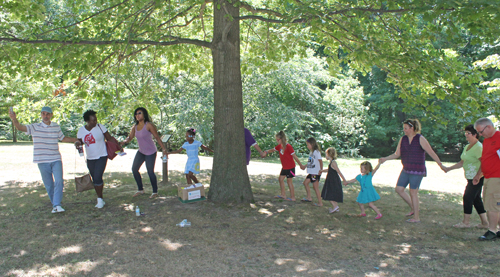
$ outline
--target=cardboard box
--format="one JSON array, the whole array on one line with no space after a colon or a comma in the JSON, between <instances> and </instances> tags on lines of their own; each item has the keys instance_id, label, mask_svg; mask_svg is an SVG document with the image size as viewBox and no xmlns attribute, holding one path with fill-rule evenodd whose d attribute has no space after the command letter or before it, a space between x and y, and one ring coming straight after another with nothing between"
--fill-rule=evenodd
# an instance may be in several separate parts
<instances>
[{"instance_id":1,"label":"cardboard box","mask_svg":"<svg viewBox=\"0 0 500 277\"><path fill-rule=\"evenodd\" d=\"M194 200L198 199L205 198L205 191L204 186L193 188L187 189L183 189L191 185L183 184L181 185L177 185L178 189L178 195L180 199L184 201L189 200Z\"/></svg>"}]
</instances>

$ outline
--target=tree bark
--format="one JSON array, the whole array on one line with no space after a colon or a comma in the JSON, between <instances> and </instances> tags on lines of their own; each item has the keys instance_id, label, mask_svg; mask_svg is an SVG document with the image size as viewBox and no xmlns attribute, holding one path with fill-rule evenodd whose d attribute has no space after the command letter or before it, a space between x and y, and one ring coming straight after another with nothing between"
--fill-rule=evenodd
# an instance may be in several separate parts
<instances>
[{"instance_id":1,"label":"tree bark","mask_svg":"<svg viewBox=\"0 0 500 277\"><path fill-rule=\"evenodd\" d=\"M215 0L214 5L214 36L211 49L212 49L214 77L214 158L210 189L208 196L211 201L228 203L233 202L241 202L246 203L254 201L247 170L244 137L242 86L240 64L240 30L238 18L240 9L226 0Z\"/></svg>"},{"instance_id":2,"label":"tree bark","mask_svg":"<svg viewBox=\"0 0 500 277\"><path fill-rule=\"evenodd\" d=\"M17 142L17 131L16 127L15 127L13 122L11 122L12 126L12 130L13 140L14 143Z\"/></svg>"}]
</instances>

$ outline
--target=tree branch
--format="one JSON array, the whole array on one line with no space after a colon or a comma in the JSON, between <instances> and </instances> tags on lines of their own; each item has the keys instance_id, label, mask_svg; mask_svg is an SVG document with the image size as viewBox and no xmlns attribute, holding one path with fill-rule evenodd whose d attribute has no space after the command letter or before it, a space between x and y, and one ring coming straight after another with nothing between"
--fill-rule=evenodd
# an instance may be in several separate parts
<instances>
[{"instance_id":1,"label":"tree branch","mask_svg":"<svg viewBox=\"0 0 500 277\"><path fill-rule=\"evenodd\" d=\"M335 36L325 31L322 30L320 31L331 37L338 42L339 42L339 44L346 48L350 51L352 52L353 50L353 48L348 45L341 40Z\"/></svg>"},{"instance_id":2,"label":"tree branch","mask_svg":"<svg viewBox=\"0 0 500 277\"><path fill-rule=\"evenodd\" d=\"M172 39L172 41L156 41L146 40L142 41L136 40L115 40L103 41L83 40L79 40L71 41L51 39L41 40L28 40L12 38L4 38L0 37L0 42L15 42L27 44L53 44L76 45L105 45L120 44L124 44L128 43L132 45L152 45L165 46L183 44L190 44L208 48L212 47L210 42L194 39L187 39L171 36L166 37Z\"/></svg>"},{"instance_id":3,"label":"tree branch","mask_svg":"<svg viewBox=\"0 0 500 277\"><path fill-rule=\"evenodd\" d=\"M204 34L203 40L204 39L206 39L207 35L205 28L204 20L203 17L204 11L206 8L206 3L203 3L201 7L200 8L200 12L199 16L201 21L202 27Z\"/></svg>"},{"instance_id":4,"label":"tree branch","mask_svg":"<svg viewBox=\"0 0 500 277\"><path fill-rule=\"evenodd\" d=\"M250 19L259 20L264 22L275 23L290 23L294 24L299 23L303 23L308 21L308 19L302 18L292 20L294 21L288 22L284 20L266 18L262 16L252 15L247 15L245 16L241 16L236 18L236 19L241 20L246 20Z\"/></svg>"},{"instance_id":5,"label":"tree branch","mask_svg":"<svg viewBox=\"0 0 500 277\"><path fill-rule=\"evenodd\" d=\"M56 28L46 31L40 34L36 35L36 37L39 37L47 33L52 32L56 30L63 29L73 26L77 25L94 17L98 15L121 5L129 1L130 0L125 0L125 1L105 9L94 14L80 21L78 21L72 24Z\"/></svg>"},{"instance_id":6,"label":"tree branch","mask_svg":"<svg viewBox=\"0 0 500 277\"><path fill-rule=\"evenodd\" d=\"M257 13L262 13L276 16L277 17L283 18L284 17L283 14L273 10L256 8L247 3L243 1L240 1L241 7L250 12L254 14Z\"/></svg>"},{"instance_id":7,"label":"tree branch","mask_svg":"<svg viewBox=\"0 0 500 277\"><path fill-rule=\"evenodd\" d=\"M159 29L163 26L168 24L178 17L185 15L188 11L192 9L195 5L192 5L190 6L184 10L180 12L173 17L168 20L165 22L157 26L157 29Z\"/></svg>"},{"instance_id":8,"label":"tree branch","mask_svg":"<svg viewBox=\"0 0 500 277\"><path fill-rule=\"evenodd\" d=\"M89 77L93 75L97 70L103 66L105 62L111 58L112 56L116 54L116 51L110 54L104 59L100 62L98 66L86 77L84 83L80 86L84 86L86 82L90 79Z\"/></svg>"},{"instance_id":9,"label":"tree branch","mask_svg":"<svg viewBox=\"0 0 500 277\"><path fill-rule=\"evenodd\" d=\"M130 87L129 86L126 82L120 79L119 81L131 92L134 97L137 97L137 93Z\"/></svg>"}]
</instances>

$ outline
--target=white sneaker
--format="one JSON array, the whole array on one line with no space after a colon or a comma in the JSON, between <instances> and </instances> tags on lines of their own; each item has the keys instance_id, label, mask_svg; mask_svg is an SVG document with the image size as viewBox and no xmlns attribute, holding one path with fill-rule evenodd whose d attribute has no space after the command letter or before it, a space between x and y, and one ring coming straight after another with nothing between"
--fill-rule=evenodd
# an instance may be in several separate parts
<instances>
[{"instance_id":1,"label":"white sneaker","mask_svg":"<svg viewBox=\"0 0 500 277\"><path fill-rule=\"evenodd\" d=\"M61 207L61 206L57 206L53 208L52 213L58 213L66 211Z\"/></svg>"},{"instance_id":2,"label":"white sneaker","mask_svg":"<svg viewBox=\"0 0 500 277\"><path fill-rule=\"evenodd\" d=\"M105 203L103 199L102 198L98 198L97 201L98 201L96 206L95 207L100 209L104 207Z\"/></svg>"}]
</instances>

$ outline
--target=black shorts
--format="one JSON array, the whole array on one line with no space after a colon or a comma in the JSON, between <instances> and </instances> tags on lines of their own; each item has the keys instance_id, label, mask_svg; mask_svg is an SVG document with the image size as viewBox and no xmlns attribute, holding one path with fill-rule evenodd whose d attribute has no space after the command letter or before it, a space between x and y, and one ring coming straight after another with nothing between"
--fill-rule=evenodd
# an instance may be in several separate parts
<instances>
[{"instance_id":1,"label":"black shorts","mask_svg":"<svg viewBox=\"0 0 500 277\"><path fill-rule=\"evenodd\" d=\"M295 168L291 168L293 169L282 169L280 173L280 176L284 176L283 175L287 177L287 178L291 178L295 177Z\"/></svg>"},{"instance_id":2,"label":"black shorts","mask_svg":"<svg viewBox=\"0 0 500 277\"><path fill-rule=\"evenodd\" d=\"M308 174L306 178L306 179L310 179L312 183L317 182L315 181L320 181L320 179L321 175L316 175Z\"/></svg>"}]
</instances>

